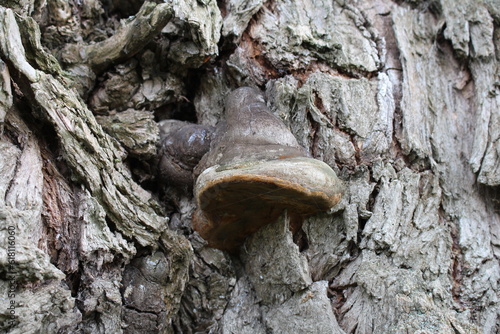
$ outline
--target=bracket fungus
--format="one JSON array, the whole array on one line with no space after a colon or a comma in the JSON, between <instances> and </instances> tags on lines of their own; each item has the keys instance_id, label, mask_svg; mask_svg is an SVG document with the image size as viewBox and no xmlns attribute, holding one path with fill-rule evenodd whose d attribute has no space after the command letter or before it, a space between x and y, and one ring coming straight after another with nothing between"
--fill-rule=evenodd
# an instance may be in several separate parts
<instances>
[{"instance_id":1,"label":"bracket fungus","mask_svg":"<svg viewBox=\"0 0 500 334\"><path fill-rule=\"evenodd\" d=\"M330 209L340 200L342 191L341 183L332 169L324 162L311 158L306 150L299 145L296 139L281 119L271 113L266 105L263 95L256 88L242 87L229 94L225 108L225 119L217 128L209 150L203 157L194 172L198 175L194 189L198 207L193 218L193 227L208 243L211 247L228 250L233 250L243 242L246 236L256 231L261 227L276 220L286 209L291 215L305 216Z\"/></svg>"}]
</instances>

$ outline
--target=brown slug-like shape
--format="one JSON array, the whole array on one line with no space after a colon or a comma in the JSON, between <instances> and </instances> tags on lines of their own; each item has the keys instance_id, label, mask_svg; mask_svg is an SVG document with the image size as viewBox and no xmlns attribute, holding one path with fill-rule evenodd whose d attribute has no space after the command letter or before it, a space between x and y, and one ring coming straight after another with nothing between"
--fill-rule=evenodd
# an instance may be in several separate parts
<instances>
[{"instance_id":1,"label":"brown slug-like shape","mask_svg":"<svg viewBox=\"0 0 500 334\"><path fill-rule=\"evenodd\" d=\"M160 137L160 142L158 168L160 176L166 183L191 189L193 180L193 170L208 150L213 136L214 128L207 126L201 125L175 120L164 120L159 123Z\"/></svg>"},{"instance_id":2,"label":"brown slug-like shape","mask_svg":"<svg viewBox=\"0 0 500 334\"><path fill-rule=\"evenodd\" d=\"M254 88L242 87L232 92L226 100L225 113L225 120L218 126L208 152L196 168L197 177L194 190L198 208L193 218L193 227L208 243L211 247L228 250L234 250L243 242L246 236L256 231L261 227L276 220L286 210L293 215L304 216L331 209L340 200L342 191L341 183L332 169L325 163L309 157L307 151L299 145L296 139L281 120L270 112L261 93Z\"/></svg>"}]
</instances>

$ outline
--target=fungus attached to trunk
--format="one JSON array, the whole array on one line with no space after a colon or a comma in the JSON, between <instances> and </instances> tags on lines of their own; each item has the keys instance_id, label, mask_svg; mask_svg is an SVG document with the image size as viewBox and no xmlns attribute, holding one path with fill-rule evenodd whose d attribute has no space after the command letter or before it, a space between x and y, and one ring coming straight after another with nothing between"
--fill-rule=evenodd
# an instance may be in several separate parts
<instances>
[{"instance_id":1,"label":"fungus attached to trunk","mask_svg":"<svg viewBox=\"0 0 500 334\"><path fill-rule=\"evenodd\" d=\"M193 220L193 227L212 247L229 250L234 249L242 243L246 236L256 231L261 227L276 220L284 210L295 215L304 216L331 209L341 198L341 183L332 169L325 163L309 157L307 151L301 147L284 123L270 112L261 93L254 88L244 87L232 92L227 98L225 112L225 120L218 126L209 151L202 159L195 172L199 173L195 185L195 193L198 209Z\"/></svg>"}]
</instances>

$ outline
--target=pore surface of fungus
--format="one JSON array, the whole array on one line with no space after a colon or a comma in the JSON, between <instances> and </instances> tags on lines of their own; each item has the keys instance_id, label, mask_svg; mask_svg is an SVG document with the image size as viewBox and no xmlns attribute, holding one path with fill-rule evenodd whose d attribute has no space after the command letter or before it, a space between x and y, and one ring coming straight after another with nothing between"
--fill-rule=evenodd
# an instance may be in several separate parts
<instances>
[{"instance_id":1,"label":"pore surface of fungus","mask_svg":"<svg viewBox=\"0 0 500 334\"><path fill-rule=\"evenodd\" d=\"M202 159L195 172L199 174L195 184L195 192L198 208L193 219L193 227L212 247L230 250L240 245L246 236L278 218L285 209L293 215L304 216L327 210L334 206L341 198L341 183L332 169L323 162L309 157L307 151L298 144L296 139L281 120L270 112L261 93L254 88L242 87L232 92L226 100L225 119L217 128L209 151Z\"/></svg>"}]
</instances>

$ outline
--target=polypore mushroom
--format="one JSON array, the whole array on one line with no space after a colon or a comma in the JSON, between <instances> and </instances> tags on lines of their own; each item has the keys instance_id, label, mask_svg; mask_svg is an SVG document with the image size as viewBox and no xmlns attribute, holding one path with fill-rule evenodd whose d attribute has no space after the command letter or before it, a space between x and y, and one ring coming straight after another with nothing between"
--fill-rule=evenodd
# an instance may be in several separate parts
<instances>
[{"instance_id":1,"label":"polypore mushroom","mask_svg":"<svg viewBox=\"0 0 500 334\"><path fill-rule=\"evenodd\" d=\"M308 215L327 210L333 207L341 198L341 183L332 169L323 162L309 157L307 151L299 145L296 139L281 120L270 112L261 93L254 88L242 87L232 92L226 100L225 119L218 127L208 153L202 159L195 172L199 173L195 185L195 197L199 208L193 218L193 228L214 248L231 250L240 245L246 236L256 231L261 227L276 220L285 209L290 213L298 215Z\"/></svg>"}]
</instances>

